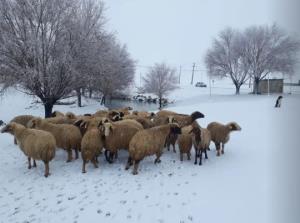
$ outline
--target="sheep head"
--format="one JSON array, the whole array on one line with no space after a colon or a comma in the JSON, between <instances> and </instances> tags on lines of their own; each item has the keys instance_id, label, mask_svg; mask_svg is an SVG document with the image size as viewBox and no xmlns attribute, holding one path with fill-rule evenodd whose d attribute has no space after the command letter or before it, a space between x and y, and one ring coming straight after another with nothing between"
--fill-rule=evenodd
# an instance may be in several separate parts
<instances>
[{"instance_id":1,"label":"sheep head","mask_svg":"<svg viewBox=\"0 0 300 223\"><path fill-rule=\"evenodd\" d=\"M0 126L5 125L5 124L1 119L0 122Z\"/></svg>"},{"instance_id":2,"label":"sheep head","mask_svg":"<svg viewBox=\"0 0 300 223\"><path fill-rule=\"evenodd\" d=\"M200 113L202 112L196 111L191 114L192 121L194 121L199 118L204 118L205 117L204 114Z\"/></svg>"},{"instance_id":3,"label":"sheep head","mask_svg":"<svg viewBox=\"0 0 300 223\"><path fill-rule=\"evenodd\" d=\"M69 119L75 119L76 117L76 115L75 114L71 112L68 112L64 115Z\"/></svg>"},{"instance_id":4,"label":"sheep head","mask_svg":"<svg viewBox=\"0 0 300 223\"><path fill-rule=\"evenodd\" d=\"M228 126L230 131L241 131L241 127L235 122L231 122L226 125Z\"/></svg>"},{"instance_id":5,"label":"sheep head","mask_svg":"<svg viewBox=\"0 0 300 223\"><path fill-rule=\"evenodd\" d=\"M27 125L28 128L35 128L41 125L42 121L42 119L40 118L34 118L28 122Z\"/></svg>"},{"instance_id":6,"label":"sheep head","mask_svg":"<svg viewBox=\"0 0 300 223\"><path fill-rule=\"evenodd\" d=\"M114 116L110 119L114 122L118 121L123 120L122 116L121 116L118 114Z\"/></svg>"},{"instance_id":7,"label":"sheep head","mask_svg":"<svg viewBox=\"0 0 300 223\"><path fill-rule=\"evenodd\" d=\"M110 123L104 123L104 136L107 137L114 131L114 128L112 124Z\"/></svg>"},{"instance_id":8,"label":"sheep head","mask_svg":"<svg viewBox=\"0 0 300 223\"><path fill-rule=\"evenodd\" d=\"M169 116L168 119L168 123L178 123L178 121L173 117L175 116Z\"/></svg>"},{"instance_id":9,"label":"sheep head","mask_svg":"<svg viewBox=\"0 0 300 223\"><path fill-rule=\"evenodd\" d=\"M8 124L1 129L1 133L7 133L14 134L15 128L18 126L16 125L22 126L14 122L12 122ZM22 127L24 128L23 125Z\"/></svg>"}]
</instances>

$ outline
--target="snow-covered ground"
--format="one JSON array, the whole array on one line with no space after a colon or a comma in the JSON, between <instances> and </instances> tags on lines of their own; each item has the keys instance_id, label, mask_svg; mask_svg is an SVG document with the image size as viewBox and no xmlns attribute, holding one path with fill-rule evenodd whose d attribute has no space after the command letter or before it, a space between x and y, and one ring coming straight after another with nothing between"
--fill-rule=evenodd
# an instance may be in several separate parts
<instances>
[{"instance_id":1,"label":"snow-covered ground","mask_svg":"<svg viewBox=\"0 0 300 223\"><path fill-rule=\"evenodd\" d=\"M225 149L225 155L216 158L214 146L208 154L209 159L204 161L203 166L193 165L194 150L191 161L180 162L178 153L164 152L161 164L154 165L154 157L148 157L140 163L139 175L135 176L124 170L128 152L122 151L116 164L108 164L101 156L99 169L94 169L92 165L88 165L86 174L81 173L81 159L66 164L66 153L58 149L55 159L50 163L51 177L43 178L44 168L42 162L37 163L38 167L28 170L25 157L17 146L13 145L13 137L7 134L0 134L0 222L152 222L192 222L239 223L293 222L292 215L296 213L299 202L294 195L300 187L299 181L295 181L300 174L292 172L297 165L299 158L299 134L300 94L285 95L281 109L275 109L274 105L277 95L255 95L244 94L237 96L228 93L213 94L210 98L207 90L189 87L184 87L169 95L178 101L167 109L183 113L189 113L198 110L205 114L205 118L197 121L204 127L211 121L227 122L236 121L242 126L242 131L233 133ZM11 89L0 101L0 118L6 122L16 115L23 114L43 115L43 108L39 105L30 106L32 99ZM63 111L73 111L80 114L94 111L100 107L98 103L90 101L84 108L74 106L61 106L54 108ZM280 219L282 211L290 213L290 218ZM290 207L283 206L290 196ZM286 182L290 185L286 191Z\"/></svg>"}]
</instances>

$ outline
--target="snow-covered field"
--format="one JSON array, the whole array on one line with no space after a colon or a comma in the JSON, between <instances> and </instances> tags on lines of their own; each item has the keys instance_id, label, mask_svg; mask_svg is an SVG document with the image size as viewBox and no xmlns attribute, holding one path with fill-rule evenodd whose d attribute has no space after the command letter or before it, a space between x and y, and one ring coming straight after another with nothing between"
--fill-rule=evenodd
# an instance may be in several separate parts
<instances>
[{"instance_id":1,"label":"snow-covered field","mask_svg":"<svg viewBox=\"0 0 300 223\"><path fill-rule=\"evenodd\" d=\"M239 96L224 94L209 96L207 92L193 88L187 87L176 91L171 96L178 101L168 109L183 113L189 113L198 110L205 114L205 118L197 121L204 127L211 121L227 122L236 121L242 126L242 131L233 133L225 149L225 155L216 158L214 146L208 154L209 159L204 161L203 166L193 165L194 151L191 160L180 162L178 153L165 151L160 164L154 165L154 157L148 157L140 163L139 175L135 176L124 169L128 153L122 151L116 164L108 164L101 156L99 169L94 169L92 165L88 165L86 174L81 173L81 159L66 164L66 153L58 149L55 159L50 163L51 177L43 178L44 168L42 162L37 163L38 167L28 170L25 157L17 146L13 145L13 137L7 134L0 134L0 222L152 222L204 222L223 223L294 222L291 215L297 213L299 181L294 180L299 176L299 172L294 173L299 157L299 133L300 95L285 95L281 109L275 109L274 105L277 95L261 95L257 96L245 94ZM11 89L0 101L0 118L6 122L16 115L23 114L43 115L43 108L39 105L29 106L33 99ZM73 106L61 106L53 108L63 111L71 110L77 113L93 112L100 107L97 103L90 101L87 106L80 108ZM290 212L289 218L281 219L283 212ZM290 206L285 206L284 201L288 201ZM286 183L289 187L286 191Z\"/></svg>"}]
</instances>

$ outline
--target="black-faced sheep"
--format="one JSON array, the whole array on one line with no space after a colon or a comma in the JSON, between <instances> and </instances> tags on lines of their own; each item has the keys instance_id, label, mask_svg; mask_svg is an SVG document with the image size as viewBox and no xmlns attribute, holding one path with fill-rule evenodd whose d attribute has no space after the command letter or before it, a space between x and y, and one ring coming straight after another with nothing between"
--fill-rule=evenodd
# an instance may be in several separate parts
<instances>
[{"instance_id":1,"label":"black-faced sheep","mask_svg":"<svg viewBox=\"0 0 300 223\"><path fill-rule=\"evenodd\" d=\"M231 122L225 125L217 122L211 122L207 127L207 128L210 132L211 136L211 139L215 144L217 152L217 156L220 156L220 151L223 155L224 153L224 148L225 144L229 141L231 131L240 131L241 129L241 127L235 122Z\"/></svg>"},{"instance_id":2,"label":"black-faced sheep","mask_svg":"<svg viewBox=\"0 0 300 223\"><path fill-rule=\"evenodd\" d=\"M28 158L28 168L31 169L31 157L34 161L34 165L36 167L35 160L42 160L45 165L45 172L44 176L47 177L49 176L49 162L54 158L55 154L55 146L56 144L54 136L50 133L45 131L32 129L28 129L22 125L14 122L11 122L2 129L1 133L7 132L13 135L17 139L19 147Z\"/></svg>"},{"instance_id":3,"label":"black-faced sheep","mask_svg":"<svg viewBox=\"0 0 300 223\"><path fill-rule=\"evenodd\" d=\"M144 157L156 154L155 164L160 162L160 157L162 153L166 138L170 133L179 134L181 133L181 129L175 124L168 124L148 129L142 130L136 133L131 140L129 146L129 156L126 167L127 171L133 163L134 167L133 173L134 175L138 173L138 167L139 163Z\"/></svg>"},{"instance_id":4,"label":"black-faced sheep","mask_svg":"<svg viewBox=\"0 0 300 223\"><path fill-rule=\"evenodd\" d=\"M28 127L30 128L34 128L42 130L47 131L53 134L56 140L56 143L57 147L65 149L68 153L68 157L67 162L73 161L72 160L72 149L76 150L75 151L75 157L77 160L78 156L78 151L80 151L81 145L81 141L82 137L80 132L79 130L76 126L67 124L53 124L46 121L40 118L34 118L28 123Z\"/></svg>"},{"instance_id":5,"label":"black-faced sheep","mask_svg":"<svg viewBox=\"0 0 300 223\"><path fill-rule=\"evenodd\" d=\"M202 158L203 152L205 155L205 159L208 159L207 152L208 149L211 141L211 137L210 132L208 129L202 128L199 126L193 126L193 129L189 132L193 133L193 142L195 150L195 160L194 164L196 165L197 163L197 159L199 156L199 165L202 165Z\"/></svg>"}]
</instances>

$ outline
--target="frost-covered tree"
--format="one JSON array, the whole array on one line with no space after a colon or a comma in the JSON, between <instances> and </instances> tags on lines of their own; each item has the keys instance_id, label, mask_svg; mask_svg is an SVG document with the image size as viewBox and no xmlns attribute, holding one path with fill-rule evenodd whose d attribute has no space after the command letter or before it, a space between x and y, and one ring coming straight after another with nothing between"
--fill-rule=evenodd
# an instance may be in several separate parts
<instances>
[{"instance_id":1,"label":"frost-covered tree","mask_svg":"<svg viewBox=\"0 0 300 223\"><path fill-rule=\"evenodd\" d=\"M232 81L236 88L236 94L239 94L241 86L246 82L249 77L249 73L250 65L245 55L245 41L241 33L237 31L230 28L226 28L226 29L220 32L218 38L214 39L212 48L208 50L205 59L205 63L208 70L208 73L210 76L222 78L227 77L231 78Z\"/></svg>"},{"instance_id":2,"label":"frost-covered tree","mask_svg":"<svg viewBox=\"0 0 300 223\"><path fill-rule=\"evenodd\" d=\"M299 51L299 41L295 39L289 35L283 30L276 25L270 26L253 26L245 30L244 35L246 45L246 49L245 51L247 59L250 63L251 76L254 80L254 84L253 93L257 94L260 80L264 79L269 73L280 73L292 75L294 73L294 69L298 59L297 54Z\"/></svg>"},{"instance_id":3,"label":"frost-covered tree","mask_svg":"<svg viewBox=\"0 0 300 223\"><path fill-rule=\"evenodd\" d=\"M107 97L111 97L115 93L120 92L126 88L133 82L135 70L135 62L130 56L125 45L123 46L116 41L115 38L112 38L110 33L106 38L99 39L98 46L97 54L94 59L95 60L94 69L93 73L91 77L91 85L93 89L100 92L102 96L101 104L105 104Z\"/></svg>"},{"instance_id":4,"label":"frost-covered tree","mask_svg":"<svg viewBox=\"0 0 300 223\"><path fill-rule=\"evenodd\" d=\"M81 107L81 90L85 88L88 84L89 76L94 62L93 59L95 55L94 47L97 42L97 38L103 37L103 31L105 22L104 11L104 6L103 2L96 1L92 0L83 0L78 2L78 6L74 10L73 16L70 20L68 26L67 25L69 34L68 39L72 61L74 68L74 72L73 74L76 78L76 82L74 88L76 92L77 96L77 102L79 107Z\"/></svg>"},{"instance_id":5,"label":"frost-covered tree","mask_svg":"<svg viewBox=\"0 0 300 223\"><path fill-rule=\"evenodd\" d=\"M72 73L73 72L72 59L70 56L70 49L66 41L68 34L66 25L73 16L74 7L77 7L77 0L72 0L68 1L64 0L54 0L50 1L46 0L35 1L27 0L0 0L0 49L1 59L0 63L5 66L5 72L0 75L8 76L12 83L23 89L26 93L37 96L44 105L46 117L50 116L53 106L58 100L68 96L73 89L73 85L76 81Z\"/></svg>"},{"instance_id":6,"label":"frost-covered tree","mask_svg":"<svg viewBox=\"0 0 300 223\"><path fill-rule=\"evenodd\" d=\"M169 93L177 88L178 77L176 75L176 70L163 63L159 64L156 64L152 67L150 69L146 75L143 79L144 84L143 85L145 92L152 93L159 97L159 109L163 108L162 107L162 99L163 97L168 95Z\"/></svg>"},{"instance_id":7,"label":"frost-covered tree","mask_svg":"<svg viewBox=\"0 0 300 223\"><path fill-rule=\"evenodd\" d=\"M212 48L208 50L205 59L206 66L208 70L209 75L223 78L224 77L230 77L236 88L236 93L239 93L240 86L244 84L250 77L254 80L254 85L253 92L258 94L258 88L260 80L264 79L269 73L276 73L293 74L295 66L297 62L297 54L299 50L299 41L294 39L276 25L271 26L253 26L241 32L228 28L224 30L220 33L219 37L214 40Z\"/></svg>"}]
</instances>

